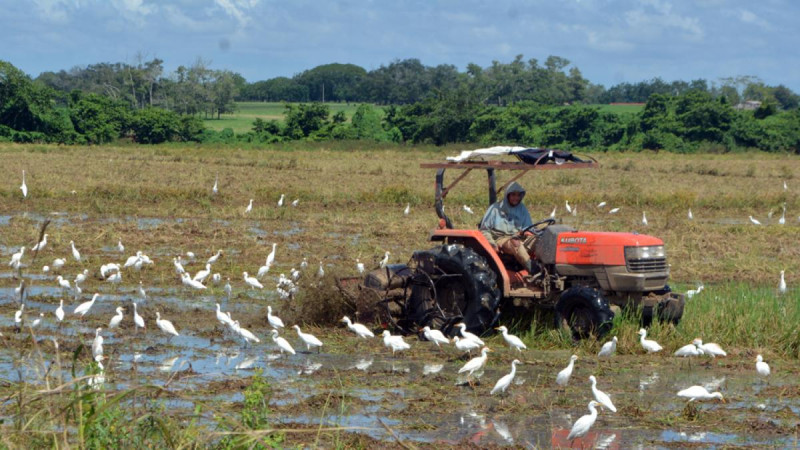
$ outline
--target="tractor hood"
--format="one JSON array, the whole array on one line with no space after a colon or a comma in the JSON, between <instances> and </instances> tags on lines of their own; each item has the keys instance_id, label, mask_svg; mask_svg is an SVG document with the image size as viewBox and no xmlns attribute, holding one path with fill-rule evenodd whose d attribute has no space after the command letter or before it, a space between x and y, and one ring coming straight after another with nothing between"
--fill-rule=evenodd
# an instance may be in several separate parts
<instances>
[{"instance_id":1,"label":"tractor hood","mask_svg":"<svg viewBox=\"0 0 800 450\"><path fill-rule=\"evenodd\" d=\"M596 265L626 266L626 260L625 247L655 247L653 253L661 252L663 257L663 240L652 236L633 233L611 232L590 232L576 231L570 227L557 225L548 227L538 241L536 247L536 251L538 258L547 264ZM648 251L644 250L641 254L647 255Z\"/></svg>"}]
</instances>

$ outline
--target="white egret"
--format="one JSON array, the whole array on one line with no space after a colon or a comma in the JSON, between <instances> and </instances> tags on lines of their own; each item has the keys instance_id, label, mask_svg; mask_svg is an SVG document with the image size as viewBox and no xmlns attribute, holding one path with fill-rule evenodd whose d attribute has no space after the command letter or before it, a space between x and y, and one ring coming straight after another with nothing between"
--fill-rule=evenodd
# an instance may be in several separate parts
<instances>
[{"instance_id":1,"label":"white egret","mask_svg":"<svg viewBox=\"0 0 800 450\"><path fill-rule=\"evenodd\" d=\"M192 279L198 282L203 283L207 277L211 274L211 264L207 263L204 269L199 270Z\"/></svg>"},{"instance_id":2,"label":"white egret","mask_svg":"<svg viewBox=\"0 0 800 450\"><path fill-rule=\"evenodd\" d=\"M458 373L467 372L468 379L472 374L474 372L484 367L488 359L488 352L493 351L484 346L481 351L481 355L470 360L459 369Z\"/></svg>"},{"instance_id":3,"label":"white egret","mask_svg":"<svg viewBox=\"0 0 800 450\"><path fill-rule=\"evenodd\" d=\"M763 359L762 355L758 354L756 360L756 370L758 374L765 377L769 376L771 371L769 366Z\"/></svg>"},{"instance_id":4,"label":"white egret","mask_svg":"<svg viewBox=\"0 0 800 450\"><path fill-rule=\"evenodd\" d=\"M116 310L116 315L114 315L111 319L109 323L108 328L111 329L118 327L121 322L123 318L123 308L121 307L117 307Z\"/></svg>"},{"instance_id":5,"label":"white egret","mask_svg":"<svg viewBox=\"0 0 800 450\"><path fill-rule=\"evenodd\" d=\"M644 350L648 353L652 353L660 351L664 348L657 343L657 342L653 340L649 340L645 339L647 331L643 328L638 331L639 336L640 334L640 343Z\"/></svg>"},{"instance_id":6,"label":"white egret","mask_svg":"<svg viewBox=\"0 0 800 450\"><path fill-rule=\"evenodd\" d=\"M466 204L462 206L463 210L469 214L474 214L474 211Z\"/></svg>"},{"instance_id":7,"label":"white egret","mask_svg":"<svg viewBox=\"0 0 800 450\"><path fill-rule=\"evenodd\" d=\"M783 209L781 217L780 217L778 222L780 225L784 225L786 221L785 216L785 212L786 208L784 204L783 206Z\"/></svg>"},{"instance_id":8,"label":"white egret","mask_svg":"<svg viewBox=\"0 0 800 450\"><path fill-rule=\"evenodd\" d=\"M495 329L501 331L503 337L507 344L511 347L517 349L520 353L523 349L527 349L527 347L520 338L514 335L508 334L508 329L504 326L500 326Z\"/></svg>"},{"instance_id":9,"label":"white egret","mask_svg":"<svg viewBox=\"0 0 800 450\"><path fill-rule=\"evenodd\" d=\"M785 279L785 270L781 270L780 273L780 279L778 289L781 294L785 294L787 290L787 285Z\"/></svg>"},{"instance_id":10,"label":"white egret","mask_svg":"<svg viewBox=\"0 0 800 450\"><path fill-rule=\"evenodd\" d=\"M450 340L440 331L435 329L431 329L429 326L425 326L422 330L424 336L427 340L435 343L437 347L440 347L440 344L449 344Z\"/></svg>"},{"instance_id":11,"label":"white egret","mask_svg":"<svg viewBox=\"0 0 800 450\"><path fill-rule=\"evenodd\" d=\"M84 271L76 276L74 280L74 284L79 284L84 282L88 276L88 269L84 269Z\"/></svg>"},{"instance_id":12,"label":"white egret","mask_svg":"<svg viewBox=\"0 0 800 450\"><path fill-rule=\"evenodd\" d=\"M100 334L103 328L97 327L95 337L92 344L92 351L93 357L102 356L103 354L103 346L104 338Z\"/></svg>"},{"instance_id":13,"label":"white egret","mask_svg":"<svg viewBox=\"0 0 800 450\"><path fill-rule=\"evenodd\" d=\"M557 207L554 207L549 217L551 218L555 218L556 216Z\"/></svg>"},{"instance_id":14,"label":"white egret","mask_svg":"<svg viewBox=\"0 0 800 450\"><path fill-rule=\"evenodd\" d=\"M255 278L258 279L262 278L262 277L268 273L271 267L270 265L264 265L259 268L259 269Z\"/></svg>"},{"instance_id":15,"label":"white egret","mask_svg":"<svg viewBox=\"0 0 800 450\"><path fill-rule=\"evenodd\" d=\"M345 322L348 328L352 331L358 336L364 338L370 338L375 337L373 333L365 326L359 323L353 323L348 316L344 316L341 320L341 322Z\"/></svg>"},{"instance_id":16,"label":"white egret","mask_svg":"<svg viewBox=\"0 0 800 450\"><path fill-rule=\"evenodd\" d=\"M688 215L687 213L688 220L693 220L694 218L691 208L688 209Z\"/></svg>"},{"instance_id":17,"label":"white egret","mask_svg":"<svg viewBox=\"0 0 800 450\"><path fill-rule=\"evenodd\" d=\"M404 341L403 337L398 335L396 336L392 336L388 330L384 330L382 335L385 346L392 349L393 356L397 351L402 351L410 349L410 345Z\"/></svg>"},{"instance_id":18,"label":"white egret","mask_svg":"<svg viewBox=\"0 0 800 450\"><path fill-rule=\"evenodd\" d=\"M600 201L602 202L598 203L596 207L599 209L605 207L607 203L604 201Z\"/></svg>"},{"instance_id":19,"label":"white egret","mask_svg":"<svg viewBox=\"0 0 800 450\"><path fill-rule=\"evenodd\" d=\"M142 300L145 301L147 300L147 294L143 287L143 283L140 279L137 289L137 293Z\"/></svg>"},{"instance_id":20,"label":"white egret","mask_svg":"<svg viewBox=\"0 0 800 450\"><path fill-rule=\"evenodd\" d=\"M272 308L269 304L268 306L268 310L267 314L268 322L274 329L284 328L284 322L277 316L272 314Z\"/></svg>"},{"instance_id":21,"label":"white egret","mask_svg":"<svg viewBox=\"0 0 800 450\"><path fill-rule=\"evenodd\" d=\"M642 219L642 224L645 226L649 225L648 224L647 217L646 219L646 214L643 210Z\"/></svg>"},{"instance_id":22,"label":"white egret","mask_svg":"<svg viewBox=\"0 0 800 450\"><path fill-rule=\"evenodd\" d=\"M385 268L388 262L390 254L390 252L386 251L384 255L384 258L380 261L379 266L381 268Z\"/></svg>"},{"instance_id":23,"label":"white egret","mask_svg":"<svg viewBox=\"0 0 800 450\"><path fill-rule=\"evenodd\" d=\"M219 303L215 303L216 309L216 318L219 322L220 324L224 326L226 325L230 326L231 324L230 319L226 314L222 313L221 308Z\"/></svg>"},{"instance_id":24,"label":"white egret","mask_svg":"<svg viewBox=\"0 0 800 450\"><path fill-rule=\"evenodd\" d=\"M137 307L137 305L134 301L133 305L134 311L134 317L135 329L138 331L139 328L145 329L145 324L144 320L142 316L138 314Z\"/></svg>"},{"instance_id":25,"label":"white egret","mask_svg":"<svg viewBox=\"0 0 800 450\"><path fill-rule=\"evenodd\" d=\"M120 272L116 272L106 278L106 281L112 283L118 284L122 282L122 273Z\"/></svg>"},{"instance_id":26,"label":"white egret","mask_svg":"<svg viewBox=\"0 0 800 450\"><path fill-rule=\"evenodd\" d=\"M35 319L31 324L31 326L32 328L38 326L44 316L44 313L40 313L38 318Z\"/></svg>"},{"instance_id":27,"label":"white egret","mask_svg":"<svg viewBox=\"0 0 800 450\"><path fill-rule=\"evenodd\" d=\"M317 276L320 278L324 277L325 273L322 262L320 260L317 274Z\"/></svg>"},{"instance_id":28,"label":"white egret","mask_svg":"<svg viewBox=\"0 0 800 450\"><path fill-rule=\"evenodd\" d=\"M589 379L592 385L591 389L595 399L600 404L613 412L617 412L616 408L613 404L610 398L607 394L600 390L596 388L597 381L595 375L590 375Z\"/></svg>"},{"instance_id":29,"label":"white egret","mask_svg":"<svg viewBox=\"0 0 800 450\"><path fill-rule=\"evenodd\" d=\"M172 336L179 336L179 334L172 323L168 320L164 319L161 319L159 312L157 310L156 315L157 316L156 321L157 326L164 332Z\"/></svg>"},{"instance_id":30,"label":"white egret","mask_svg":"<svg viewBox=\"0 0 800 450\"><path fill-rule=\"evenodd\" d=\"M715 392L711 393L703 386L696 385L682 390L677 393L677 396L684 398L689 398L689 402L696 400L709 400L714 398L718 398L724 402L725 402L723 395L719 392Z\"/></svg>"},{"instance_id":31,"label":"white egret","mask_svg":"<svg viewBox=\"0 0 800 450\"><path fill-rule=\"evenodd\" d=\"M686 291L686 297L689 299L698 294L704 289L704 285L701 283L699 283L696 289Z\"/></svg>"},{"instance_id":32,"label":"white egret","mask_svg":"<svg viewBox=\"0 0 800 450\"><path fill-rule=\"evenodd\" d=\"M688 357L699 356L703 354L703 352L694 342L683 346L674 352L674 356L684 357Z\"/></svg>"},{"instance_id":33,"label":"white egret","mask_svg":"<svg viewBox=\"0 0 800 450\"><path fill-rule=\"evenodd\" d=\"M595 400L589 402L588 407L590 414L580 417L573 425L567 439L571 441L571 440L582 437L586 435L595 422L597 417L597 412L596 407L600 404Z\"/></svg>"},{"instance_id":34,"label":"white egret","mask_svg":"<svg viewBox=\"0 0 800 450\"><path fill-rule=\"evenodd\" d=\"M505 375L498 380L493 388L490 392L490 395L493 395L498 392L504 393L513 380L515 376L516 370L516 365L521 363L516 359L512 361L512 367L510 373Z\"/></svg>"},{"instance_id":35,"label":"white egret","mask_svg":"<svg viewBox=\"0 0 800 450\"><path fill-rule=\"evenodd\" d=\"M20 305L20 309L16 311L14 317L15 325L20 328L22 321L22 317L24 310L25 305L24 303Z\"/></svg>"},{"instance_id":36,"label":"white egret","mask_svg":"<svg viewBox=\"0 0 800 450\"><path fill-rule=\"evenodd\" d=\"M257 344L261 340L253 334L253 333L246 329L240 326L240 322L236 321L232 323L234 329L239 335L243 339L245 347L249 342L256 342Z\"/></svg>"},{"instance_id":37,"label":"white egret","mask_svg":"<svg viewBox=\"0 0 800 450\"><path fill-rule=\"evenodd\" d=\"M727 354L718 344L714 343L705 343L700 339L698 338L692 341L703 353L709 355L713 358L717 356L727 356Z\"/></svg>"},{"instance_id":38,"label":"white egret","mask_svg":"<svg viewBox=\"0 0 800 450\"><path fill-rule=\"evenodd\" d=\"M70 290L71 286L69 281L64 279L61 275L59 275L56 280L59 285L62 289L63 290Z\"/></svg>"},{"instance_id":39,"label":"white egret","mask_svg":"<svg viewBox=\"0 0 800 450\"><path fill-rule=\"evenodd\" d=\"M21 258L23 257L25 248L24 246L20 248L19 252L12 254L11 261L7 264L10 266L14 269L18 269L21 263Z\"/></svg>"},{"instance_id":40,"label":"white egret","mask_svg":"<svg viewBox=\"0 0 800 450\"><path fill-rule=\"evenodd\" d=\"M266 266L270 266L273 265L275 259L277 243L273 243L271 252L267 255L266 260Z\"/></svg>"},{"instance_id":41,"label":"white egret","mask_svg":"<svg viewBox=\"0 0 800 450\"><path fill-rule=\"evenodd\" d=\"M218 175L215 175L215 180L212 188L212 192L214 195L218 194Z\"/></svg>"},{"instance_id":42,"label":"white egret","mask_svg":"<svg viewBox=\"0 0 800 450\"><path fill-rule=\"evenodd\" d=\"M64 299L60 299L60 303L59 307L55 310L55 315L59 322L63 321L64 317L63 300Z\"/></svg>"},{"instance_id":43,"label":"white egret","mask_svg":"<svg viewBox=\"0 0 800 450\"><path fill-rule=\"evenodd\" d=\"M471 351L476 349L481 348L481 344L478 343L470 339L464 339L454 335L453 339L455 347L459 350L463 352L469 352L471 355Z\"/></svg>"},{"instance_id":44,"label":"white egret","mask_svg":"<svg viewBox=\"0 0 800 450\"><path fill-rule=\"evenodd\" d=\"M300 276L300 272L294 268L291 268L290 270L290 274L293 281L297 281L298 280Z\"/></svg>"},{"instance_id":45,"label":"white egret","mask_svg":"<svg viewBox=\"0 0 800 450\"><path fill-rule=\"evenodd\" d=\"M226 296L229 300L231 297L232 292L232 288L230 283L230 279L228 276L226 279L226 283L223 288L224 292L225 290Z\"/></svg>"},{"instance_id":46,"label":"white egret","mask_svg":"<svg viewBox=\"0 0 800 450\"><path fill-rule=\"evenodd\" d=\"M785 192L786 190L787 192L788 188L786 181L784 179L783 184L783 188Z\"/></svg>"},{"instance_id":47,"label":"white egret","mask_svg":"<svg viewBox=\"0 0 800 450\"><path fill-rule=\"evenodd\" d=\"M281 195L277 203L278 208L279 207L281 207L285 204L284 203L285 194L281 194Z\"/></svg>"},{"instance_id":48,"label":"white egret","mask_svg":"<svg viewBox=\"0 0 800 450\"><path fill-rule=\"evenodd\" d=\"M298 198L296 199L291 202L291 206L294 207L298 206L299 202L300 199Z\"/></svg>"},{"instance_id":49,"label":"white egret","mask_svg":"<svg viewBox=\"0 0 800 450\"><path fill-rule=\"evenodd\" d=\"M324 344L320 340L311 334L302 332L298 325L293 325L293 327L296 331L301 340L306 344L308 351L312 347L317 347L319 352L319 348Z\"/></svg>"},{"instance_id":50,"label":"white egret","mask_svg":"<svg viewBox=\"0 0 800 450\"><path fill-rule=\"evenodd\" d=\"M221 274L219 273L213 273L211 277L212 283L215 285L219 285L219 284L221 281Z\"/></svg>"},{"instance_id":51,"label":"white egret","mask_svg":"<svg viewBox=\"0 0 800 450\"><path fill-rule=\"evenodd\" d=\"M615 335L611 340L603 344L600 351L599 351L597 356L602 357L611 356L615 353L618 339Z\"/></svg>"},{"instance_id":52,"label":"white egret","mask_svg":"<svg viewBox=\"0 0 800 450\"><path fill-rule=\"evenodd\" d=\"M175 268L176 273L179 275L186 273L186 272L183 266L178 258L173 258L173 264Z\"/></svg>"},{"instance_id":53,"label":"white egret","mask_svg":"<svg viewBox=\"0 0 800 450\"><path fill-rule=\"evenodd\" d=\"M45 273L49 273L50 269L51 268L47 265L44 265L42 268L42 272Z\"/></svg>"},{"instance_id":54,"label":"white egret","mask_svg":"<svg viewBox=\"0 0 800 450\"><path fill-rule=\"evenodd\" d=\"M301 269L306 269L308 266L308 262L306 257L304 257L300 264Z\"/></svg>"},{"instance_id":55,"label":"white egret","mask_svg":"<svg viewBox=\"0 0 800 450\"><path fill-rule=\"evenodd\" d=\"M247 284L252 288L264 289L263 288L264 286L255 278L254 277L250 277L247 272L243 272L243 278L246 284Z\"/></svg>"},{"instance_id":56,"label":"white egret","mask_svg":"<svg viewBox=\"0 0 800 450\"><path fill-rule=\"evenodd\" d=\"M90 301L85 302L76 307L73 313L77 315L85 316L91 308L99 296L99 293L95 293Z\"/></svg>"},{"instance_id":57,"label":"white egret","mask_svg":"<svg viewBox=\"0 0 800 450\"><path fill-rule=\"evenodd\" d=\"M250 198L249 203L244 212L247 214L251 212L253 208L253 199L251 199Z\"/></svg>"},{"instance_id":58,"label":"white egret","mask_svg":"<svg viewBox=\"0 0 800 450\"><path fill-rule=\"evenodd\" d=\"M403 214L407 216L410 212L410 203L407 203L407 204L404 210L403 209Z\"/></svg>"},{"instance_id":59,"label":"white egret","mask_svg":"<svg viewBox=\"0 0 800 450\"><path fill-rule=\"evenodd\" d=\"M82 261L81 260L81 256L80 252L76 249L74 242L71 239L70 244L73 258L78 262Z\"/></svg>"},{"instance_id":60,"label":"white egret","mask_svg":"<svg viewBox=\"0 0 800 450\"><path fill-rule=\"evenodd\" d=\"M569 205L568 200L565 200L565 208L569 214L570 213L572 212L572 207Z\"/></svg>"},{"instance_id":61,"label":"white egret","mask_svg":"<svg viewBox=\"0 0 800 450\"><path fill-rule=\"evenodd\" d=\"M196 289L200 290L207 289L207 287L200 282L192 279L189 274L184 272L181 277L182 279L183 284L193 288Z\"/></svg>"},{"instance_id":62,"label":"white egret","mask_svg":"<svg viewBox=\"0 0 800 450\"><path fill-rule=\"evenodd\" d=\"M194 261L196 257L195 253L191 251L187 251L185 254L190 261Z\"/></svg>"},{"instance_id":63,"label":"white egret","mask_svg":"<svg viewBox=\"0 0 800 450\"><path fill-rule=\"evenodd\" d=\"M460 333L462 338L472 340L477 343L481 345L485 345L484 341L482 340L476 335L468 331L467 332L467 327L465 323L462 322L455 325L455 326L460 327Z\"/></svg>"},{"instance_id":64,"label":"white egret","mask_svg":"<svg viewBox=\"0 0 800 450\"><path fill-rule=\"evenodd\" d=\"M113 272L117 272L120 270L120 266L118 264L114 263L108 263L110 264L105 264L100 267L100 270L101 278L105 279L108 275L109 274Z\"/></svg>"},{"instance_id":65,"label":"white egret","mask_svg":"<svg viewBox=\"0 0 800 450\"><path fill-rule=\"evenodd\" d=\"M20 189L24 198L28 197L27 196L28 190L25 179L25 170L22 170L22 184L20 185Z\"/></svg>"},{"instance_id":66,"label":"white egret","mask_svg":"<svg viewBox=\"0 0 800 450\"><path fill-rule=\"evenodd\" d=\"M295 355L296 353L292 346L291 346L287 340L282 337L278 336L278 330L274 329L272 331L272 336L273 342L275 342L280 349L282 355L284 351L291 354Z\"/></svg>"},{"instance_id":67,"label":"white egret","mask_svg":"<svg viewBox=\"0 0 800 450\"><path fill-rule=\"evenodd\" d=\"M556 379L556 383L561 386L565 386L567 385L572 374L574 368L574 364L578 357L577 355L572 355L569 362L567 366L558 373Z\"/></svg>"},{"instance_id":68,"label":"white egret","mask_svg":"<svg viewBox=\"0 0 800 450\"><path fill-rule=\"evenodd\" d=\"M135 255L128 257L126 261L123 266L123 268L127 268L133 266L137 261L141 259L143 253L141 251L137 251Z\"/></svg>"},{"instance_id":69,"label":"white egret","mask_svg":"<svg viewBox=\"0 0 800 450\"><path fill-rule=\"evenodd\" d=\"M753 217L751 214L749 217L750 222L755 225L762 225L761 222L754 218Z\"/></svg>"},{"instance_id":70,"label":"white egret","mask_svg":"<svg viewBox=\"0 0 800 450\"><path fill-rule=\"evenodd\" d=\"M365 267L363 263L357 258L356 264L356 268L359 273L359 274L363 274L365 271Z\"/></svg>"},{"instance_id":71,"label":"white egret","mask_svg":"<svg viewBox=\"0 0 800 450\"><path fill-rule=\"evenodd\" d=\"M615 214L619 212L621 208L619 207L617 207L610 210L609 209L609 214Z\"/></svg>"},{"instance_id":72,"label":"white egret","mask_svg":"<svg viewBox=\"0 0 800 450\"><path fill-rule=\"evenodd\" d=\"M57 258L53 260L52 267L57 270L61 268L65 265L66 261L66 260L61 258Z\"/></svg>"},{"instance_id":73,"label":"white egret","mask_svg":"<svg viewBox=\"0 0 800 450\"><path fill-rule=\"evenodd\" d=\"M42 251L45 247L47 244L47 239L48 235L46 232L43 236L42 240L37 243L31 250L34 251Z\"/></svg>"},{"instance_id":74,"label":"white egret","mask_svg":"<svg viewBox=\"0 0 800 450\"><path fill-rule=\"evenodd\" d=\"M224 253L222 249L219 249L216 254L212 256L207 260L207 264L213 264L219 260L219 259L223 254Z\"/></svg>"},{"instance_id":75,"label":"white egret","mask_svg":"<svg viewBox=\"0 0 800 450\"><path fill-rule=\"evenodd\" d=\"M117 250L121 253L124 253L125 248L121 241L119 238L117 246Z\"/></svg>"},{"instance_id":76,"label":"white egret","mask_svg":"<svg viewBox=\"0 0 800 450\"><path fill-rule=\"evenodd\" d=\"M574 205L572 208L572 216L577 216L577 205Z\"/></svg>"}]
</instances>

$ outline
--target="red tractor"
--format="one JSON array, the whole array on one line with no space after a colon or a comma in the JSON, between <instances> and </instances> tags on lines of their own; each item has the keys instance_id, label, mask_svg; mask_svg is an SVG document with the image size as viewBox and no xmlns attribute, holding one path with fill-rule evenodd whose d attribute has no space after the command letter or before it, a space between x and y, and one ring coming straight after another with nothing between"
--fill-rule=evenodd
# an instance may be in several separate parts
<instances>
[{"instance_id":1,"label":"red tractor","mask_svg":"<svg viewBox=\"0 0 800 450\"><path fill-rule=\"evenodd\" d=\"M408 333L414 333L421 327L427 325L452 335L459 329L453 326L463 321L471 332L481 333L494 326L502 312L512 311L516 314L538 307L553 310L556 326L568 328L576 340L593 334L598 337L610 330L613 317L621 308L640 308L644 325L656 318L677 323L683 314L684 295L672 293L668 285L669 270L663 241L656 237L634 233L581 231L550 218L534 224L525 231L536 236L530 243L529 253L542 269L541 276L532 277L513 257L497 253L478 229L454 229L444 210L444 200L458 182L474 169L486 170L488 177L488 204L492 204L510 183L530 171L547 170L593 169L600 165L593 159L582 159L562 150L520 149L513 152L518 161L490 160L424 163L420 167L437 169L435 204L440 226L431 233L432 249L415 251L408 264L397 264L373 271L355 289L343 289L355 300L362 318L375 306L382 322ZM465 169L448 187L443 186L446 169ZM496 188L496 171L516 172L501 188Z\"/></svg>"}]
</instances>

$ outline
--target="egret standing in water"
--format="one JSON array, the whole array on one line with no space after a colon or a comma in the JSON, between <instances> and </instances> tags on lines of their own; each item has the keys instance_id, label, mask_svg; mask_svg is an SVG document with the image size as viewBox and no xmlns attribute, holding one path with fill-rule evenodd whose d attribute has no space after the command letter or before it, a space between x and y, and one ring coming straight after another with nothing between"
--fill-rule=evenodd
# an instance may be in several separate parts
<instances>
[{"instance_id":1,"label":"egret standing in water","mask_svg":"<svg viewBox=\"0 0 800 450\"><path fill-rule=\"evenodd\" d=\"M512 367L510 373L500 378L497 382L492 390L491 389L490 395L493 395L498 392L504 393L514 379L516 371L516 365L521 363L516 359L512 361Z\"/></svg>"},{"instance_id":2,"label":"egret standing in water","mask_svg":"<svg viewBox=\"0 0 800 450\"><path fill-rule=\"evenodd\" d=\"M279 336L278 330L274 329L272 331L272 337L273 341L277 344L280 350L281 354L285 351L290 354L295 355L296 353L290 344L284 338Z\"/></svg>"},{"instance_id":3,"label":"egret standing in water","mask_svg":"<svg viewBox=\"0 0 800 450\"><path fill-rule=\"evenodd\" d=\"M683 398L689 398L689 402L696 400L709 400L714 398L718 398L724 402L725 401L723 395L719 392L715 392L711 393L703 386L696 385L680 391L676 395Z\"/></svg>"},{"instance_id":4,"label":"egret standing in water","mask_svg":"<svg viewBox=\"0 0 800 450\"><path fill-rule=\"evenodd\" d=\"M471 377L474 372L482 368L486 365L488 358L488 352L492 351L487 347L483 347L481 351L481 355L470 360L461 368L459 369L458 373L462 373L467 372L467 378Z\"/></svg>"},{"instance_id":5,"label":"egret standing in water","mask_svg":"<svg viewBox=\"0 0 800 450\"><path fill-rule=\"evenodd\" d=\"M278 316L272 315L272 307L268 305L268 311L267 316L269 324L275 329L284 328L284 324L283 322Z\"/></svg>"},{"instance_id":6,"label":"egret standing in water","mask_svg":"<svg viewBox=\"0 0 800 450\"><path fill-rule=\"evenodd\" d=\"M311 334L302 332L298 325L294 325L293 327L296 331L301 340L306 344L308 351L312 347L317 347L319 353L320 347L324 344L317 338Z\"/></svg>"},{"instance_id":7,"label":"egret standing in water","mask_svg":"<svg viewBox=\"0 0 800 450\"><path fill-rule=\"evenodd\" d=\"M591 383L591 389L596 401L611 411L616 413L617 411L610 398L607 394L600 390L596 388L597 381L595 375L590 375L589 379Z\"/></svg>"},{"instance_id":8,"label":"egret standing in water","mask_svg":"<svg viewBox=\"0 0 800 450\"><path fill-rule=\"evenodd\" d=\"M577 355L571 355L569 365L563 369L557 374L556 381L557 384L562 387L567 385L572 374L574 367L574 362L578 359Z\"/></svg>"},{"instance_id":9,"label":"egret standing in water","mask_svg":"<svg viewBox=\"0 0 800 450\"><path fill-rule=\"evenodd\" d=\"M246 283L247 284L252 288L263 289L264 286L255 278L254 277L250 277L247 272L243 272L243 278Z\"/></svg>"},{"instance_id":10,"label":"egret standing in water","mask_svg":"<svg viewBox=\"0 0 800 450\"><path fill-rule=\"evenodd\" d=\"M99 296L99 293L95 293L90 301L84 302L74 309L74 314L78 315L85 316L91 308Z\"/></svg>"},{"instance_id":11,"label":"egret standing in water","mask_svg":"<svg viewBox=\"0 0 800 450\"><path fill-rule=\"evenodd\" d=\"M394 356L397 351L402 351L410 349L410 345L406 342L404 340L402 336L392 336L388 330L384 330L382 334L385 346L392 349L392 353Z\"/></svg>"},{"instance_id":12,"label":"egret standing in water","mask_svg":"<svg viewBox=\"0 0 800 450\"><path fill-rule=\"evenodd\" d=\"M116 310L116 315L111 318L108 328L111 329L118 327L121 322L123 318L123 308L121 307L117 307Z\"/></svg>"},{"instance_id":13,"label":"egret standing in water","mask_svg":"<svg viewBox=\"0 0 800 450\"><path fill-rule=\"evenodd\" d=\"M135 328L138 334L138 329L140 328L145 329L145 323L143 317L138 314L137 308L137 304L133 301L134 314L134 318Z\"/></svg>"},{"instance_id":14,"label":"egret standing in water","mask_svg":"<svg viewBox=\"0 0 800 450\"><path fill-rule=\"evenodd\" d=\"M63 321L64 317L63 300L64 299L60 299L60 303L59 307L55 310L55 314L57 319L59 322Z\"/></svg>"},{"instance_id":15,"label":"egret standing in water","mask_svg":"<svg viewBox=\"0 0 800 450\"><path fill-rule=\"evenodd\" d=\"M157 318L156 319L156 323L159 328L170 336L169 338L171 339L171 336L179 336L179 334L176 330L174 326L170 321L165 319L161 319L159 312L157 310L156 314Z\"/></svg>"},{"instance_id":16,"label":"egret standing in water","mask_svg":"<svg viewBox=\"0 0 800 450\"><path fill-rule=\"evenodd\" d=\"M588 407L590 414L580 417L574 424L567 438L570 441L574 439L582 437L586 435L595 422L597 417L597 412L596 407L600 404L596 401L593 400L589 402Z\"/></svg>"},{"instance_id":17,"label":"egret standing in water","mask_svg":"<svg viewBox=\"0 0 800 450\"><path fill-rule=\"evenodd\" d=\"M370 338L375 337L373 333L365 326L359 323L353 323L348 316L344 316L341 321L346 323L348 328L352 331L358 336L364 338Z\"/></svg>"}]
</instances>

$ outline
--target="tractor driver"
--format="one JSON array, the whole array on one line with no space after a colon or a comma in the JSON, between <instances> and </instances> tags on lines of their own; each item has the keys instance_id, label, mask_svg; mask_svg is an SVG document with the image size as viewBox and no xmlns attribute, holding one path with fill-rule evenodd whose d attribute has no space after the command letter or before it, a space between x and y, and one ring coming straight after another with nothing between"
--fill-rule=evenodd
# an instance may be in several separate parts
<instances>
[{"instance_id":1,"label":"tractor driver","mask_svg":"<svg viewBox=\"0 0 800 450\"><path fill-rule=\"evenodd\" d=\"M520 235L520 231L533 224L529 212L522 202L526 192L524 188L516 182L512 182L508 187L503 199L491 205L482 219L479 227L482 233L490 243L495 251L511 255L535 278L540 272L539 266L530 256L526 247L523 243L524 236Z\"/></svg>"}]
</instances>

